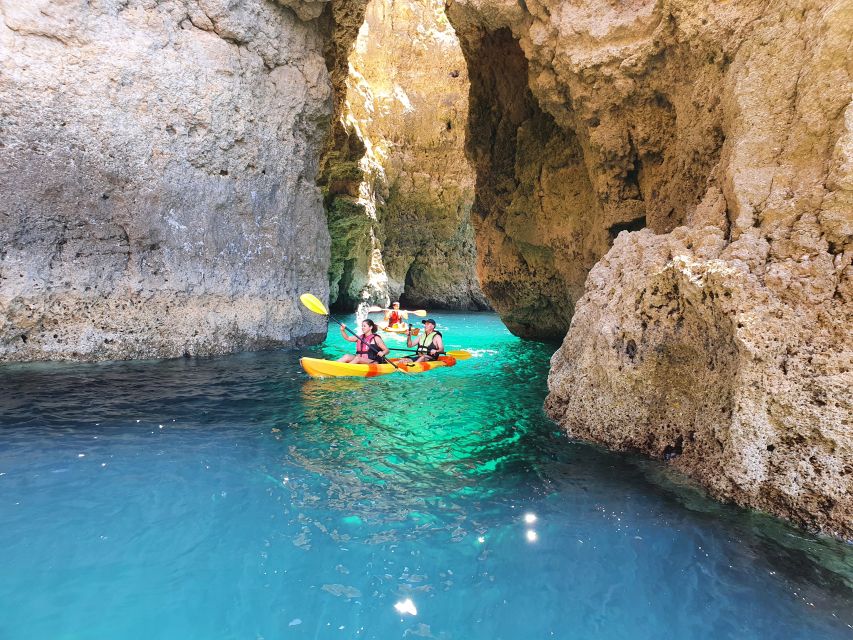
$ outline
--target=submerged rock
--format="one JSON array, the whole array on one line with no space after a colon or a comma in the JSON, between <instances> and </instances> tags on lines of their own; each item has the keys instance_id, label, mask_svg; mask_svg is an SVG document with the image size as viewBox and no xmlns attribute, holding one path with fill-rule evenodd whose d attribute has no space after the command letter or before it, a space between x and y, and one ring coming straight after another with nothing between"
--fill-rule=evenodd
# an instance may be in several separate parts
<instances>
[{"instance_id":1,"label":"submerged rock","mask_svg":"<svg viewBox=\"0 0 853 640\"><path fill-rule=\"evenodd\" d=\"M772 5L748 1L721 6L699 1L611 3L569 2L502 3L465 0L451 3L448 10L465 52L472 84L468 148L478 174L474 212L482 288L513 332L530 337L568 334L552 361L547 409L572 435L666 459L704 483L715 496L787 517L806 526L853 539L853 433L850 429L853 298L850 263L853 256L853 110L847 48L853 39L853 4L792 0Z\"/></svg>"}]
</instances>

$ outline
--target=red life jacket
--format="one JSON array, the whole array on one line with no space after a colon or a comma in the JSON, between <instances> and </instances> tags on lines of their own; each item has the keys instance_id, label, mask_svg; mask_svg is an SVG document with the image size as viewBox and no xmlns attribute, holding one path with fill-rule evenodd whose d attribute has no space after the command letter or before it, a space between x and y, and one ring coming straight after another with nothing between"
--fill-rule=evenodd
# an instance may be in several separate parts
<instances>
[{"instance_id":1,"label":"red life jacket","mask_svg":"<svg viewBox=\"0 0 853 640\"><path fill-rule=\"evenodd\" d=\"M378 357L379 349L374 343L378 335L370 333L365 336L360 336L357 341L356 355L366 355L369 357Z\"/></svg>"},{"instance_id":2,"label":"red life jacket","mask_svg":"<svg viewBox=\"0 0 853 640\"><path fill-rule=\"evenodd\" d=\"M394 310L393 309L387 320L389 327L396 324L400 324L402 321L402 317L398 311Z\"/></svg>"}]
</instances>

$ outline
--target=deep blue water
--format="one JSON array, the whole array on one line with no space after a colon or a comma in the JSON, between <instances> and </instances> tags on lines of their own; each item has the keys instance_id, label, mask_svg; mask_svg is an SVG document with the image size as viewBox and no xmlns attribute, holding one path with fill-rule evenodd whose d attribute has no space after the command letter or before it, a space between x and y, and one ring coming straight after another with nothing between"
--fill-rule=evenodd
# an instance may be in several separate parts
<instances>
[{"instance_id":1,"label":"deep blue water","mask_svg":"<svg viewBox=\"0 0 853 640\"><path fill-rule=\"evenodd\" d=\"M438 316L450 348L470 347L477 356L454 367L415 376L394 375L373 379L308 380L297 364L299 355L343 352L335 326L323 347L218 358L88 365L44 364L0 367L0 635L1 639L434 638L471 640L565 638L853 638L853 546L814 537L765 516L714 503L656 462L606 452L568 439L541 412L549 357L555 347L517 340L490 314ZM398 612L409 599L417 614Z\"/></svg>"}]
</instances>

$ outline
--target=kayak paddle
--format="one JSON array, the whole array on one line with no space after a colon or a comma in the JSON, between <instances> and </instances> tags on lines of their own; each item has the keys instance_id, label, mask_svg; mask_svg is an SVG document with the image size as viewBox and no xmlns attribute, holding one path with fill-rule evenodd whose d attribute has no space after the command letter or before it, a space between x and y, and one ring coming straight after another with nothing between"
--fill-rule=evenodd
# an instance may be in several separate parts
<instances>
[{"instance_id":1,"label":"kayak paddle","mask_svg":"<svg viewBox=\"0 0 853 640\"><path fill-rule=\"evenodd\" d=\"M428 314L426 310L403 310L401 308L398 312L416 315L416 316L420 317L424 317ZM370 306L367 311L370 313L382 312L389 311L393 311L393 309L382 308L377 306Z\"/></svg>"},{"instance_id":2,"label":"kayak paddle","mask_svg":"<svg viewBox=\"0 0 853 640\"><path fill-rule=\"evenodd\" d=\"M300 296L300 300L305 307L317 314L327 316L329 313L322 302L315 296L309 293L305 293Z\"/></svg>"},{"instance_id":3,"label":"kayak paddle","mask_svg":"<svg viewBox=\"0 0 853 640\"><path fill-rule=\"evenodd\" d=\"M469 359L473 357L471 353L467 351L463 350L452 350L450 351L441 352L441 355L447 355L457 360L465 360ZM389 348L389 350L398 351L404 351L410 353L416 353L415 350L399 348Z\"/></svg>"},{"instance_id":4,"label":"kayak paddle","mask_svg":"<svg viewBox=\"0 0 853 640\"><path fill-rule=\"evenodd\" d=\"M300 296L300 300L304 306L314 313L328 317L342 327L352 335L360 340L359 336L335 318L331 317L324 304L315 296L309 293L305 293ZM409 373L403 369L387 358L386 361L394 366L399 371L406 373Z\"/></svg>"}]
</instances>

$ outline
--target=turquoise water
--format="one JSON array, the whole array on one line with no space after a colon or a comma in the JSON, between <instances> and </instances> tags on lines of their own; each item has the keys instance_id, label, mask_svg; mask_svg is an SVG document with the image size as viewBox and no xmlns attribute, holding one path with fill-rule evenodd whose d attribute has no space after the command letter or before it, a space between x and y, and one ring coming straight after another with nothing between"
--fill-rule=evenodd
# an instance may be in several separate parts
<instances>
[{"instance_id":1,"label":"turquoise water","mask_svg":"<svg viewBox=\"0 0 853 640\"><path fill-rule=\"evenodd\" d=\"M449 368L415 376L396 374L374 379L307 380L298 365L298 355L339 354L347 348L334 327L323 347L218 358L91 365L33 365L0 367L0 639L418 638L465 639L614 638L848 638L853 636L853 547L806 534L765 517L711 502L656 462L614 454L568 440L541 412L549 356L555 347L517 340L490 314L440 314L449 348L469 347L476 357Z\"/></svg>"}]
</instances>

